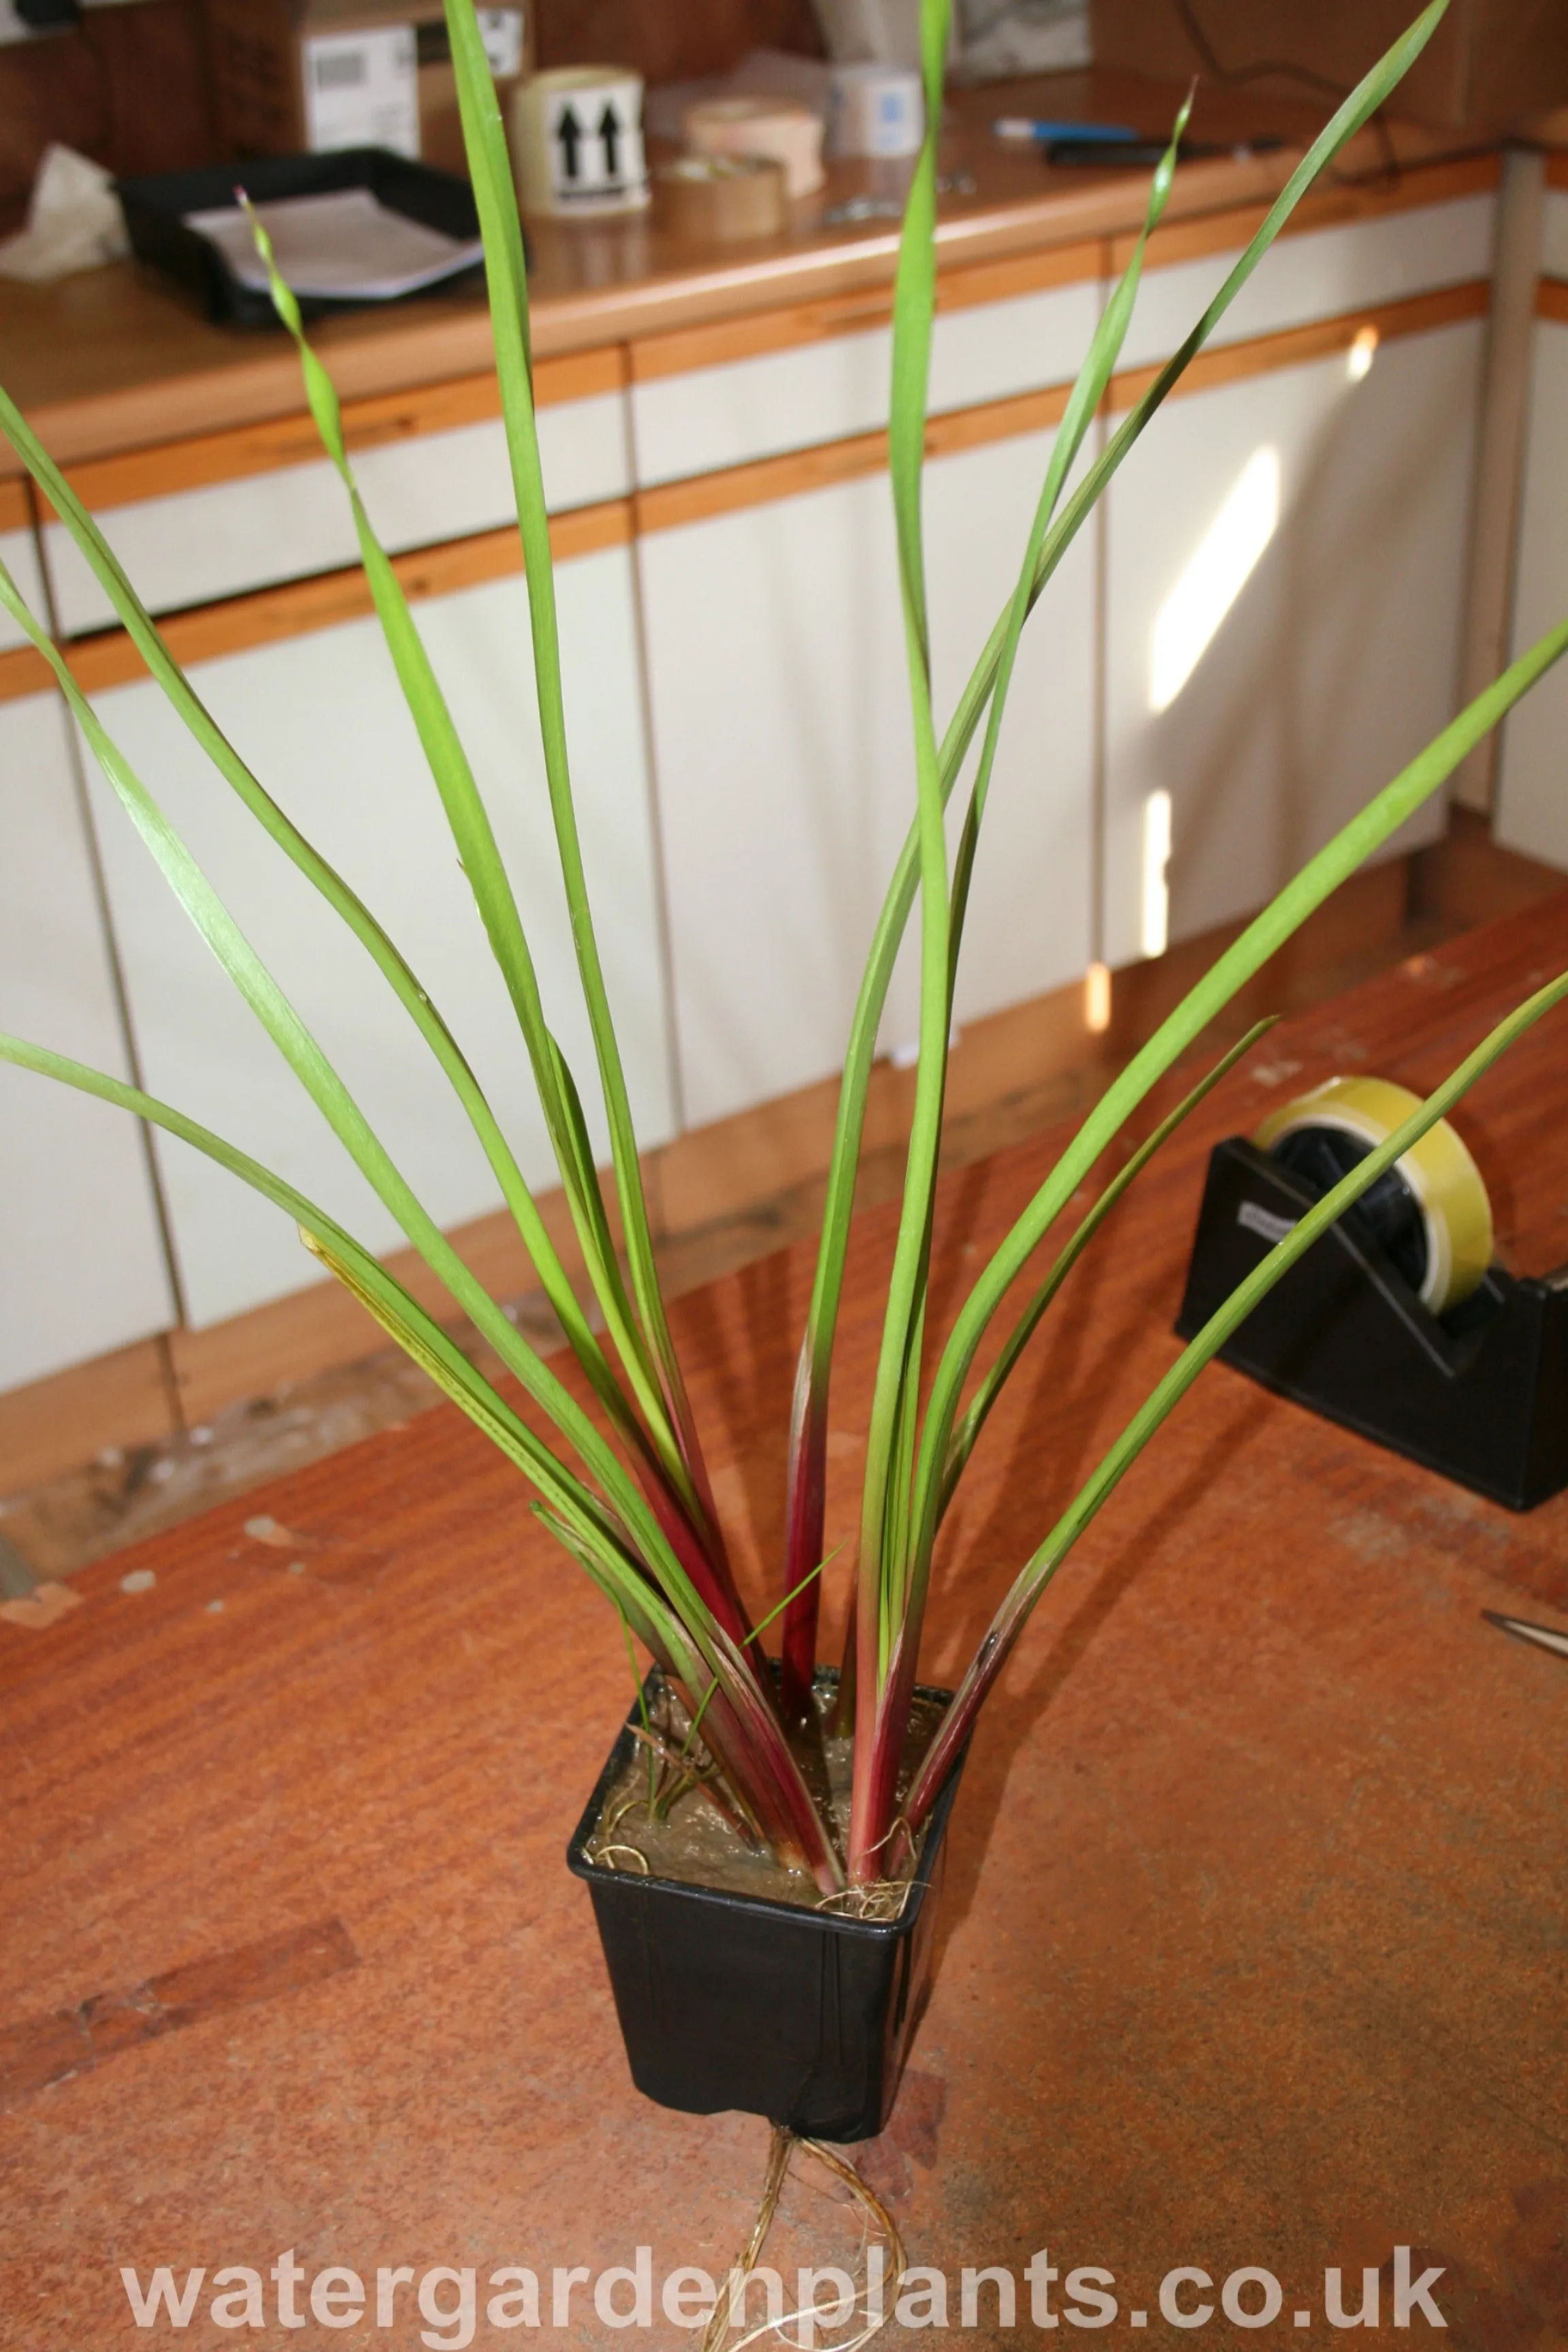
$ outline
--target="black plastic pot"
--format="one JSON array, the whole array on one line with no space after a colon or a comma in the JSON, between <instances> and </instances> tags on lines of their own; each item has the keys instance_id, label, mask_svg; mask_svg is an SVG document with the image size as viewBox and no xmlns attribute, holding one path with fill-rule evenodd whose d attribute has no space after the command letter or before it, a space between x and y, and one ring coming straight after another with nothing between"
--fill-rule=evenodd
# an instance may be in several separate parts
<instances>
[{"instance_id":1,"label":"black plastic pot","mask_svg":"<svg viewBox=\"0 0 1568 2352\"><path fill-rule=\"evenodd\" d=\"M589 1886L634 2083L651 2100L686 2113L750 2112L807 2137L847 2142L874 2137L887 2124L929 1982L947 1824L964 1759L961 1754L932 1810L916 1883L898 1920L866 1922L763 1899L619 1871L592 1862L586 1851L609 1794L632 1758L635 1707L605 1767L567 1852L568 1866ZM650 1706L663 1686L656 1667L644 1688ZM921 1696L945 1700L949 1693L924 1689Z\"/></svg>"}]
</instances>

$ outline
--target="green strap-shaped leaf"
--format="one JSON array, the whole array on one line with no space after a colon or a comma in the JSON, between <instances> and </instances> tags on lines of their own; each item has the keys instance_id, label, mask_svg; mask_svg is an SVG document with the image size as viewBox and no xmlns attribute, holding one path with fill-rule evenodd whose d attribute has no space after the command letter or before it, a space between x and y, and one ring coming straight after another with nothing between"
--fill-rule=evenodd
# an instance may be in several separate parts
<instances>
[{"instance_id":1,"label":"green strap-shaped leaf","mask_svg":"<svg viewBox=\"0 0 1568 2352\"><path fill-rule=\"evenodd\" d=\"M917 1608L923 1598L940 1496L959 1399L985 1330L1005 1295L1094 1163L1151 1087L1310 913L1445 781L1528 689L1568 648L1567 620L1517 661L1454 721L1321 851L1224 953L1107 1090L980 1276L958 1317L933 1378L916 1481L914 1591Z\"/></svg>"},{"instance_id":2,"label":"green strap-shaped leaf","mask_svg":"<svg viewBox=\"0 0 1568 2352\"><path fill-rule=\"evenodd\" d=\"M1068 1273L1092 1238L1152 1158L1252 1046L1277 1024L1278 1016L1268 1016L1252 1026L1159 1125L1102 1192L1068 1241L967 1407L951 1442L938 1507L939 1519L945 1511L981 1432L1002 1391Z\"/></svg>"},{"instance_id":3,"label":"green strap-shaped leaf","mask_svg":"<svg viewBox=\"0 0 1568 2352\"><path fill-rule=\"evenodd\" d=\"M0 425L98 577L133 644L172 709L223 780L298 869L346 924L386 979L452 1087L483 1149L527 1250L572 1346L592 1376L597 1344L582 1318L554 1248L513 1155L472 1070L423 985L375 917L269 795L204 707L92 519L6 394L0 391Z\"/></svg>"},{"instance_id":4,"label":"green strap-shaped leaf","mask_svg":"<svg viewBox=\"0 0 1568 2352\"><path fill-rule=\"evenodd\" d=\"M592 1520L601 1538L610 1541L618 1524L577 1477L564 1468L476 1369L431 1315L353 1234L294 1186L224 1139L147 1092L40 1045L0 1032L0 1061L38 1073L132 1113L199 1150L282 1211L297 1225L302 1237L427 1373L475 1419L557 1507Z\"/></svg>"},{"instance_id":5,"label":"green strap-shaped leaf","mask_svg":"<svg viewBox=\"0 0 1568 2352\"><path fill-rule=\"evenodd\" d=\"M1537 991L1500 1024L1402 1126L1308 1211L1210 1318L1139 1410L1020 1575L998 1612L915 1779L905 1812L913 1827L924 1818L974 1719L975 1713L1036 1603L1071 1548L1196 1378L1262 1298L1340 1217L1451 1108L1483 1073L1542 1016L1568 998L1568 973Z\"/></svg>"},{"instance_id":6,"label":"green strap-shaped leaf","mask_svg":"<svg viewBox=\"0 0 1568 2352\"><path fill-rule=\"evenodd\" d=\"M467 156L483 234L499 382L523 546L542 737L552 813L578 963L598 1062L634 1297L694 1475L700 1477L696 1436L668 1323L659 1286L625 1077L606 992L584 869L570 776L549 529L533 405L524 256L517 198L499 104L471 0L445 0Z\"/></svg>"},{"instance_id":7,"label":"green strap-shaped leaf","mask_svg":"<svg viewBox=\"0 0 1568 2352\"><path fill-rule=\"evenodd\" d=\"M812 1546L812 1513L795 1510L795 1498L813 1487L812 1465L826 1427L826 1391L842 1285L849 1223L878 1032L901 939L921 873L919 827L911 827L879 918L853 1017L841 1087L813 1297L796 1381L792 1435L791 1565ZM1031 609L1110 480L1155 411L1230 306L1315 180L1379 108L1432 37L1447 0L1434 1L1370 72L1310 146L1221 289L1180 351L1135 406L1045 537L1030 592ZM1012 624L1014 602L1010 599L973 671L943 740L939 768L944 800L950 796L994 688ZM1080 414L1086 424L1108 387L1131 300L1109 309L1078 383L1097 387ZM1153 226L1158 188L1152 192L1149 226Z\"/></svg>"},{"instance_id":8,"label":"green strap-shaped leaf","mask_svg":"<svg viewBox=\"0 0 1568 2352\"><path fill-rule=\"evenodd\" d=\"M390 655L446 813L460 862L522 1032L537 1091L589 1277L667 1479L695 1506L689 1475L671 1429L664 1396L630 1310L608 1234L593 1154L582 1152L561 1081L563 1060L547 1025L531 950L511 883L467 754L395 569L372 527L348 457L336 389L305 336L297 300L279 272L266 230L253 216L253 236L268 272L273 304L297 344L309 406L323 446L348 494L364 572ZM542 1273L557 1314L602 1401L626 1435L640 1439L635 1418L552 1250Z\"/></svg>"},{"instance_id":9,"label":"green strap-shaped leaf","mask_svg":"<svg viewBox=\"0 0 1568 2352\"><path fill-rule=\"evenodd\" d=\"M580 1405L492 1300L410 1188L318 1043L215 891L184 842L110 736L58 650L44 634L0 566L0 603L19 621L49 665L90 750L197 930L407 1238L587 1465L660 1577L692 1591L655 1517L622 1462Z\"/></svg>"},{"instance_id":10,"label":"green strap-shaped leaf","mask_svg":"<svg viewBox=\"0 0 1568 2352\"><path fill-rule=\"evenodd\" d=\"M948 0L923 0L921 25L927 121L901 235L895 294L889 450L915 752L922 912L920 1050L900 1218L889 1284L868 1430L862 1497L859 1601L863 1635L861 1675L867 1689L879 1692L888 1657L889 1612L897 1606L887 1580L897 1577L903 1549L897 1534L905 1509L896 1486L910 1465L920 1363L919 1339L930 1239L930 1213L941 1135L948 1034L949 899L943 812L931 698L921 516L925 414L935 298L934 219L937 147L941 130L942 68L950 15Z\"/></svg>"},{"instance_id":11,"label":"green strap-shaped leaf","mask_svg":"<svg viewBox=\"0 0 1568 2352\"><path fill-rule=\"evenodd\" d=\"M999 653L980 761L968 804L954 870L952 903L950 987L954 988L975 856L1019 646L1036 595L1035 583L1047 531L1070 472L1119 358L1132 315L1149 237L1164 212L1173 181L1180 143L1191 115L1191 97L1180 108L1168 148L1154 174L1144 221L1128 265L1100 322L1087 364L1075 383L1053 446Z\"/></svg>"},{"instance_id":12,"label":"green strap-shaped leaf","mask_svg":"<svg viewBox=\"0 0 1568 2352\"><path fill-rule=\"evenodd\" d=\"M568 1471L474 1368L434 1319L352 1234L275 1173L157 1097L46 1048L0 1033L0 1061L34 1070L133 1113L205 1153L290 1215L321 1258L391 1335L529 1477L575 1539L570 1548L635 1623L656 1629L693 1696L715 1679L724 1694L725 1761L775 1845L813 1871L826 1892L843 1884L829 1836L740 1645L712 1619L616 1456L588 1427L596 1454L578 1448L610 1495L610 1507ZM505 1360L506 1319L496 1310L475 1323Z\"/></svg>"}]
</instances>

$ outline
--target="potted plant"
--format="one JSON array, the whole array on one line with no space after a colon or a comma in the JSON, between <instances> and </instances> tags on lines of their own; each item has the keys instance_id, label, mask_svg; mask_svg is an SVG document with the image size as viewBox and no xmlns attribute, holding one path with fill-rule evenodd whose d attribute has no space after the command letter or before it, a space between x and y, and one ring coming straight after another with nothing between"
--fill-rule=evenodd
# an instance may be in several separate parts
<instances>
[{"instance_id":1,"label":"potted plant","mask_svg":"<svg viewBox=\"0 0 1568 2352\"><path fill-rule=\"evenodd\" d=\"M563 1379L485 1291L392 1162L343 1081L110 736L43 627L1 572L0 597L48 661L93 754L193 921L415 1247L522 1391L531 1412L482 1375L445 1329L349 1232L285 1181L170 1106L47 1048L0 1035L0 1055L122 1106L210 1155L292 1217L305 1244L531 1484L535 1508L654 1664L572 1845L572 1865L590 1880L637 2077L656 2096L693 2109L739 2105L782 2126L847 2140L876 2131L890 2106L918 2006L947 1808L977 1714L1039 1595L1150 1438L1258 1300L1526 1027L1568 993L1568 976L1534 994L1274 1246L1264 1264L1207 1320L1051 1529L1042 1533L954 1693L929 1692L917 1680L933 1546L992 1408L1070 1266L1165 1138L1248 1047L1256 1030L1210 1070L1059 1243L1022 1315L998 1329L1013 1284L1036 1267L1042 1248L1098 1160L1205 1027L1321 901L1448 776L1568 644L1568 622L1517 662L1399 775L1254 920L1112 1082L964 1298L950 1332L929 1329L927 1286L954 976L1008 687L1033 606L1134 444L1317 177L1384 101L1433 33L1447 3L1435 0L1342 104L1175 356L1068 491L1131 320L1148 236L1167 205L1186 108L1156 173L1133 255L1104 312L1053 447L1017 582L943 734L932 708L920 512L928 363L934 307L937 130L949 0L923 0L922 41L930 125L908 202L897 272L890 457L915 747L914 817L868 954L848 1043L807 1329L802 1342L787 1462L787 1530L773 1605L759 1616L736 1584L660 1290L624 1076L577 841L531 383L524 257L505 142L471 0L445 0L486 251L495 347L524 551L547 784L611 1142L608 1180L595 1167L577 1078L545 1022L525 929L477 785L389 559L376 541L355 486L327 372L309 348L289 289L273 273L274 299L297 341L311 414L352 503L363 569L482 923L516 1012L597 1317L575 1291L498 1120L451 1033L374 914L314 850L205 711L91 519L12 403L0 396L0 425L111 597L137 648L227 787L334 908L401 1002L484 1150L577 1367ZM858 1162L879 1016L906 925L918 902L921 969L920 1052L898 1233L866 1446L851 1637L840 1677L817 1658L827 1408ZM949 861L943 814L978 738L957 856Z\"/></svg>"}]
</instances>

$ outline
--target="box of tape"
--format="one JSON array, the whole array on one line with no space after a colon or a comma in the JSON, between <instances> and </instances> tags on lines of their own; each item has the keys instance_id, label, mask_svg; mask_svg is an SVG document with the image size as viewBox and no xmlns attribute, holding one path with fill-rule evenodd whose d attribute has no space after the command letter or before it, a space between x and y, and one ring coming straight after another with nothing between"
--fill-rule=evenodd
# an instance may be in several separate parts
<instances>
[{"instance_id":1,"label":"box of tape","mask_svg":"<svg viewBox=\"0 0 1568 2352\"><path fill-rule=\"evenodd\" d=\"M220 132L236 158L379 146L442 168L462 169L462 143L447 36L440 0L204 0ZM515 0L515 5L478 9L487 50L502 95L531 70L532 0Z\"/></svg>"}]
</instances>

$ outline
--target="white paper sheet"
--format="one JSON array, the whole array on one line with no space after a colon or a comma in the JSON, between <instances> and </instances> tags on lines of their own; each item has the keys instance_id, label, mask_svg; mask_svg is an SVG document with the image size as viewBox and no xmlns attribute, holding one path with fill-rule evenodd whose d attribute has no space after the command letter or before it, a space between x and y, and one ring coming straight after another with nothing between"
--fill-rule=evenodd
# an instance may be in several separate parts
<instances>
[{"instance_id":1,"label":"white paper sheet","mask_svg":"<svg viewBox=\"0 0 1568 2352\"><path fill-rule=\"evenodd\" d=\"M254 208L272 242L279 270L296 294L311 297L390 299L437 283L483 257L480 239L458 240L383 206L369 189L357 188L263 203ZM267 271L256 250L248 215L241 209L227 207L185 215L185 223L218 246L236 278L247 288L267 291Z\"/></svg>"}]
</instances>

